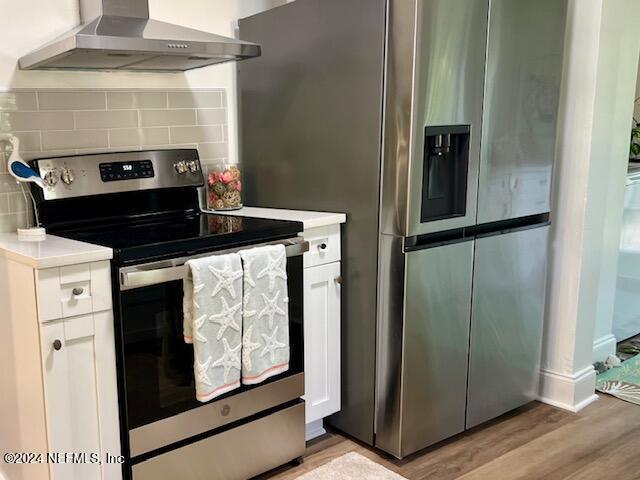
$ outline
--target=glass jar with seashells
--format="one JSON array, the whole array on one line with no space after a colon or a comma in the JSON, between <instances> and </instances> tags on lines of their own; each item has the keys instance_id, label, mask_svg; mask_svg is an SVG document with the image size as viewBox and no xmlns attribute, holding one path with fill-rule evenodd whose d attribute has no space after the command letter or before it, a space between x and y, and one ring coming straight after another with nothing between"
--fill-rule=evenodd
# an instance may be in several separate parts
<instances>
[{"instance_id":1,"label":"glass jar with seashells","mask_svg":"<svg viewBox=\"0 0 640 480\"><path fill-rule=\"evenodd\" d=\"M207 175L206 179L207 187L207 207L211 210L234 210L242 208L242 188L241 173L239 165L235 164L221 163L207 165Z\"/></svg>"}]
</instances>

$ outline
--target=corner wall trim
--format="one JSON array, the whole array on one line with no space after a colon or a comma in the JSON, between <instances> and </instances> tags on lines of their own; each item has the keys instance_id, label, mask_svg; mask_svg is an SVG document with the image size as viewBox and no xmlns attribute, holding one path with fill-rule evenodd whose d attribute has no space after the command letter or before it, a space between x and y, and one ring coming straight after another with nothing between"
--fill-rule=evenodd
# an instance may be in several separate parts
<instances>
[{"instance_id":1,"label":"corner wall trim","mask_svg":"<svg viewBox=\"0 0 640 480\"><path fill-rule=\"evenodd\" d=\"M573 374L558 373L543 369L541 370L540 385L540 392L539 401L566 410L576 413L584 408L598 399L598 397L595 393L595 386L596 372L590 364L589 366Z\"/></svg>"},{"instance_id":2,"label":"corner wall trim","mask_svg":"<svg viewBox=\"0 0 640 480\"><path fill-rule=\"evenodd\" d=\"M609 355L614 355L616 352L616 339L613 334L609 334L594 340L593 349L593 361L594 363L599 361L604 362Z\"/></svg>"}]
</instances>

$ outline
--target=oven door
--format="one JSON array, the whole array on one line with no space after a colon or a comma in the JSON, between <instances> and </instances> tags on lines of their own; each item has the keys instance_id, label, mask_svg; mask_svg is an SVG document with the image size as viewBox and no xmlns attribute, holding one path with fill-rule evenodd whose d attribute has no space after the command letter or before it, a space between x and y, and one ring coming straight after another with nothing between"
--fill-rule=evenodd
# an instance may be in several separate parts
<instances>
[{"instance_id":1,"label":"oven door","mask_svg":"<svg viewBox=\"0 0 640 480\"><path fill-rule=\"evenodd\" d=\"M287 268L289 297L290 367L288 371L254 386L244 386L204 404L196 401L193 367L193 347L183 341L183 315L182 311L184 264L190 257L122 268L118 272L119 284L118 319L120 391L123 440L123 448L130 460L142 455L178 442L182 442L233 422L237 422L300 397L304 394L303 356L302 254L308 250L308 244L301 237L290 240L269 243L284 243L287 251ZM240 249L217 251L211 254L229 253Z\"/></svg>"}]
</instances>

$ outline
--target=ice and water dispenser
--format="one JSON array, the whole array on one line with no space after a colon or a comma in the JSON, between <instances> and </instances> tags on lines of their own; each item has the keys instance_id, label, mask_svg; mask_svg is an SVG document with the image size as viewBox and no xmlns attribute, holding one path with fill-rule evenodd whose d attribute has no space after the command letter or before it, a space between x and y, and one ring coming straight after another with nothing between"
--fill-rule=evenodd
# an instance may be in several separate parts
<instances>
[{"instance_id":1,"label":"ice and water dispenser","mask_svg":"<svg viewBox=\"0 0 640 480\"><path fill-rule=\"evenodd\" d=\"M425 127L425 133L423 179L421 217L421 223L460 216L465 216L466 208L467 184L469 160L470 126L466 125L453 126Z\"/></svg>"}]
</instances>

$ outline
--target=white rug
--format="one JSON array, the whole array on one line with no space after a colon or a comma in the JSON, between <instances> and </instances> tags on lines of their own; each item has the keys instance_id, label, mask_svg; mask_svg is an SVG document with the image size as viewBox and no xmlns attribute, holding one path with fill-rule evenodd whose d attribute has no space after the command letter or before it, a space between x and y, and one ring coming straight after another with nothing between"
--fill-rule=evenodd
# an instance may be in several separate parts
<instances>
[{"instance_id":1,"label":"white rug","mask_svg":"<svg viewBox=\"0 0 640 480\"><path fill-rule=\"evenodd\" d=\"M406 480L405 478L355 452L351 452L340 457L324 465L298 477L298 480Z\"/></svg>"}]
</instances>

